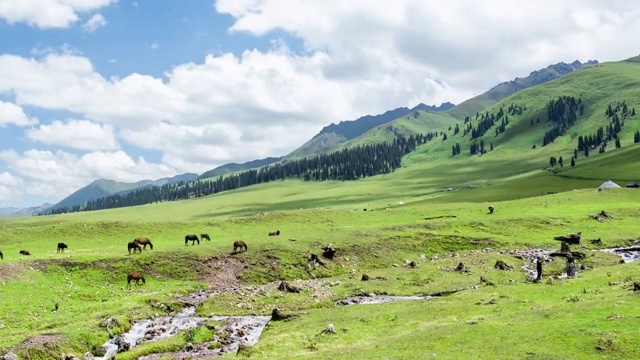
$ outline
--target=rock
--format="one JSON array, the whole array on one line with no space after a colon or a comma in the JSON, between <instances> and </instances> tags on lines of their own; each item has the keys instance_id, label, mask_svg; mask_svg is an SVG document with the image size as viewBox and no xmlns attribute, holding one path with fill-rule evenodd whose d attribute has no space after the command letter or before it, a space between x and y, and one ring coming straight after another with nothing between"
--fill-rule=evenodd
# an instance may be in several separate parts
<instances>
[{"instance_id":1,"label":"rock","mask_svg":"<svg viewBox=\"0 0 640 360\"><path fill-rule=\"evenodd\" d=\"M329 333L336 334L336 332L333 324L328 324L328 326L320 333L323 334L327 334Z\"/></svg>"},{"instance_id":2,"label":"rock","mask_svg":"<svg viewBox=\"0 0 640 360\"><path fill-rule=\"evenodd\" d=\"M14 353L12 352L8 352L8 353L4 355L3 359L6 360L18 360L18 356Z\"/></svg>"},{"instance_id":3,"label":"rock","mask_svg":"<svg viewBox=\"0 0 640 360\"><path fill-rule=\"evenodd\" d=\"M369 281L370 279L368 275L367 274L363 274L361 280L362 281Z\"/></svg>"},{"instance_id":4,"label":"rock","mask_svg":"<svg viewBox=\"0 0 640 360\"><path fill-rule=\"evenodd\" d=\"M469 320L468 319L467 324L471 325L476 324L479 322L476 320Z\"/></svg>"},{"instance_id":5,"label":"rock","mask_svg":"<svg viewBox=\"0 0 640 360\"><path fill-rule=\"evenodd\" d=\"M399 267L399 265L395 263L391 265L394 267Z\"/></svg>"},{"instance_id":6,"label":"rock","mask_svg":"<svg viewBox=\"0 0 640 360\"><path fill-rule=\"evenodd\" d=\"M193 351L194 347L192 343L190 342L185 345L185 350L186 352L190 352Z\"/></svg>"},{"instance_id":7,"label":"rock","mask_svg":"<svg viewBox=\"0 0 640 360\"><path fill-rule=\"evenodd\" d=\"M636 291L640 291L640 282L634 282L634 292Z\"/></svg>"},{"instance_id":8,"label":"rock","mask_svg":"<svg viewBox=\"0 0 640 360\"><path fill-rule=\"evenodd\" d=\"M93 359L95 358L94 354L93 354L90 352L86 352L81 358L81 360L86 360Z\"/></svg>"}]
</instances>

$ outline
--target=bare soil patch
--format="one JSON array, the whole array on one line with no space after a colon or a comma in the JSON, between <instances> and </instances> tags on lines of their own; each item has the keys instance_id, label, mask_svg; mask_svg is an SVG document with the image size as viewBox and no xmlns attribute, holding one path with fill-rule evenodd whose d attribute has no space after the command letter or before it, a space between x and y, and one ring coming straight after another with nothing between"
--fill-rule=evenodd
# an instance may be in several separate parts
<instances>
[{"instance_id":1,"label":"bare soil patch","mask_svg":"<svg viewBox=\"0 0 640 360\"><path fill-rule=\"evenodd\" d=\"M226 291L240 288L243 286L242 282L238 279L238 275L245 269L244 259L239 259L234 257L224 256L220 256L218 257L214 257L206 261L203 265L204 271L200 280L201 281L209 285L213 290L222 291Z\"/></svg>"},{"instance_id":2,"label":"bare soil patch","mask_svg":"<svg viewBox=\"0 0 640 360\"><path fill-rule=\"evenodd\" d=\"M11 351L22 350L27 351L30 349L36 348L44 350L55 348L59 343L63 343L68 341L66 337L61 334L43 334L29 337L20 343L10 348Z\"/></svg>"},{"instance_id":3,"label":"bare soil patch","mask_svg":"<svg viewBox=\"0 0 640 360\"><path fill-rule=\"evenodd\" d=\"M20 274L25 267L23 263L12 262L14 263L4 263L0 264L0 280L16 279Z\"/></svg>"}]
</instances>

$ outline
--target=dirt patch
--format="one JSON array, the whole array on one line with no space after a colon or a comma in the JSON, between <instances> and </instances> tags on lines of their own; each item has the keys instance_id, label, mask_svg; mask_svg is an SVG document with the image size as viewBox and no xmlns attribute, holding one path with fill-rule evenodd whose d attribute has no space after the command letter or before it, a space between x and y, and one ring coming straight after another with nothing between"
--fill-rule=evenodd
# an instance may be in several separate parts
<instances>
[{"instance_id":1,"label":"dirt patch","mask_svg":"<svg viewBox=\"0 0 640 360\"><path fill-rule=\"evenodd\" d=\"M61 334L43 334L41 335L31 336L20 343L10 348L10 351L27 351L34 348L45 350L50 349L56 347L58 343L63 343L68 341L66 337Z\"/></svg>"},{"instance_id":2,"label":"dirt patch","mask_svg":"<svg viewBox=\"0 0 640 360\"><path fill-rule=\"evenodd\" d=\"M23 263L4 263L0 265L0 280L11 279L16 279L20 274L25 267Z\"/></svg>"},{"instance_id":3,"label":"dirt patch","mask_svg":"<svg viewBox=\"0 0 640 360\"><path fill-rule=\"evenodd\" d=\"M204 270L203 275L200 280L201 281L209 285L212 289L221 291L241 288L243 286L241 281L238 279L238 275L245 269L244 259L240 259L235 257L222 256L212 258L206 261L203 265Z\"/></svg>"}]
</instances>

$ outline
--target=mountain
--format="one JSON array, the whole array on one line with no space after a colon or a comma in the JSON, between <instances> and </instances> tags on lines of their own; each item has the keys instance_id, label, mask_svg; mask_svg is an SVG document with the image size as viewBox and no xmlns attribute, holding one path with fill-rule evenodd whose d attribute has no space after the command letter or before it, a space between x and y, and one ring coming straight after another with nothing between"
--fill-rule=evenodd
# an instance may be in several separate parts
<instances>
[{"instance_id":1,"label":"mountain","mask_svg":"<svg viewBox=\"0 0 640 360\"><path fill-rule=\"evenodd\" d=\"M46 204L38 206L24 208L8 207L4 208L0 208L0 218L4 217L21 216L30 216L34 214L37 214L50 208L53 204L44 203Z\"/></svg>"},{"instance_id":2,"label":"mountain","mask_svg":"<svg viewBox=\"0 0 640 360\"><path fill-rule=\"evenodd\" d=\"M447 102L439 106L431 105L426 105L421 103L413 108L402 107L387 111L385 113L377 115L367 115L351 121L342 121L337 124L333 123L325 127L316 135L306 143L285 157L289 159L294 158L299 158L322 152L326 152L328 148L358 137L370 130L376 127L394 120L419 111L425 111L440 112L448 110L454 107L454 104Z\"/></svg>"},{"instance_id":3,"label":"mountain","mask_svg":"<svg viewBox=\"0 0 640 360\"><path fill-rule=\"evenodd\" d=\"M598 64L598 60L590 60L584 63L577 60L569 64L562 62L531 72L526 78L517 78L513 80L501 83L484 93L461 103L453 108L447 111L450 114L461 119L467 116L471 116L495 104L501 100L521 90L548 82L590 65Z\"/></svg>"},{"instance_id":4,"label":"mountain","mask_svg":"<svg viewBox=\"0 0 640 360\"><path fill-rule=\"evenodd\" d=\"M113 180L103 179L97 180L73 193L54 205L45 210L50 211L62 208L72 208L72 207L85 204L87 201L96 199L117 193L124 193L141 188L153 186L161 186L170 183L176 183L182 181L188 181L197 179L199 175L192 173L187 173L168 178L163 178L156 180L142 180L134 183L118 182Z\"/></svg>"},{"instance_id":5,"label":"mountain","mask_svg":"<svg viewBox=\"0 0 640 360\"><path fill-rule=\"evenodd\" d=\"M210 178L215 177L229 173L261 167L269 164L277 162L283 159L283 157L268 157L268 158L250 161L242 164L234 163L229 163L215 168L211 170L205 172L198 177L201 179Z\"/></svg>"}]
</instances>

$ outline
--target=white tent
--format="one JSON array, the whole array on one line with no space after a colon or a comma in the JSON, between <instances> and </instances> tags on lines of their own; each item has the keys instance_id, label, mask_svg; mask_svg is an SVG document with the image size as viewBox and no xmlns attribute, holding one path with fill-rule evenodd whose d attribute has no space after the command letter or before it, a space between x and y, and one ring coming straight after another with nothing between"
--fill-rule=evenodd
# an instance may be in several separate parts
<instances>
[{"instance_id":1,"label":"white tent","mask_svg":"<svg viewBox=\"0 0 640 360\"><path fill-rule=\"evenodd\" d=\"M604 189L621 188L619 185L610 180L608 180L598 187L598 191L602 191Z\"/></svg>"}]
</instances>

